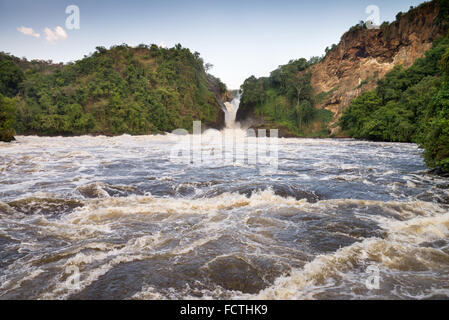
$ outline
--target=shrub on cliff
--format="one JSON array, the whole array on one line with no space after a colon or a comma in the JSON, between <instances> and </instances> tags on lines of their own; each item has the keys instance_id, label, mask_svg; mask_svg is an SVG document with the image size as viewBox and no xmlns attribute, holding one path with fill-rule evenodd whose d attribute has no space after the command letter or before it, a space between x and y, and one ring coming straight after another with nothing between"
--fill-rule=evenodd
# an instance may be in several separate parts
<instances>
[{"instance_id":1,"label":"shrub on cliff","mask_svg":"<svg viewBox=\"0 0 449 320\"><path fill-rule=\"evenodd\" d=\"M449 172L449 84L446 82L440 90L438 94L434 99L432 103L436 110L435 114L429 119L425 137L422 142L422 145L425 149L425 160L430 167L439 167L444 171Z\"/></svg>"}]
</instances>

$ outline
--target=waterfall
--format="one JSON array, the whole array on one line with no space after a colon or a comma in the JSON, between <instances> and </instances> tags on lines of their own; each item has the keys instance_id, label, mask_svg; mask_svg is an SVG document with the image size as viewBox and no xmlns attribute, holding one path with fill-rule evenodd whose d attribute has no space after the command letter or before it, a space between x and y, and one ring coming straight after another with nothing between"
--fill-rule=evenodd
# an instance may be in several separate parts
<instances>
[{"instance_id":1,"label":"waterfall","mask_svg":"<svg viewBox=\"0 0 449 320\"><path fill-rule=\"evenodd\" d=\"M225 102L224 104L226 108L225 113L225 120L226 128L230 129L234 129L239 128L238 124L235 122L238 109L239 109L240 99L240 93L237 93L237 94L231 102Z\"/></svg>"}]
</instances>

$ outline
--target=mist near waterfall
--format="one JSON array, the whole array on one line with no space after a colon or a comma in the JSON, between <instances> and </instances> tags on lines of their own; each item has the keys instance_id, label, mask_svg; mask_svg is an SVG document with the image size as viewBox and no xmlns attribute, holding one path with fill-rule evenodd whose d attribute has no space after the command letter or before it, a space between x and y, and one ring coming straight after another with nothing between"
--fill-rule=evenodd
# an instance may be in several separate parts
<instances>
[{"instance_id":1,"label":"mist near waterfall","mask_svg":"<svg viewBox=\"0 0 449 320\"><path fill-rule=\"evenodd\" d=\"M224 104L226 108L225 113L225 124L227 129L240 129L240 127L239 123L236 123L236 116L239 108L241 96L242 95L239 91L231 102L225 102Z\"/></svg>"}]
</instances>

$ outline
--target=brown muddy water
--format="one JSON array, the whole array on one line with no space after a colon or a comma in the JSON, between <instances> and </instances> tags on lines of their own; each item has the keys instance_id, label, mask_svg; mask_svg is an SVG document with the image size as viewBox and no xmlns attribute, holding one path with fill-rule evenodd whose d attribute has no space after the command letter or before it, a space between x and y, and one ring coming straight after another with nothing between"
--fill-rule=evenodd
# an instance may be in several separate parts
<instances>
[{"instance_id":1,"label":"brown muddy water","mask_svg":"<svg viewBox=\"0 0 449 320\"><path fill-rule=\"evenodd\" d=\"M247 165L194 165L170 162L169 149L177 142L170 136L117 137L20 137L12 144L0 143L0 299L379 299L440 299L449 297L449 179L427 174L419 148L412 144L379 143L342 140L280 139L278 170L269 172ZM80 271L78 287L66 286L74 268ZM379 282L378 288L369 288L366 284L375 269Z\"/></svg>"}]
</instances>

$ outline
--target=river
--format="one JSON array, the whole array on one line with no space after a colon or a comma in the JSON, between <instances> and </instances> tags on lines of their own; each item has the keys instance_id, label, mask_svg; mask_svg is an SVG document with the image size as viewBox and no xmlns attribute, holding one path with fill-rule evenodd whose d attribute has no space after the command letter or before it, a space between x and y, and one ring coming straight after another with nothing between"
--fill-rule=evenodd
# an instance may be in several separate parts
<instances>
[{"instance_id":1,"label":"river","mask_svg":"<svg viewBox=\"0 0 449 320\"><path fill-rule=\"evenodd\" d=\"M430 299L449 298L449 180L426 173L420 149L414 144L379 143L350 140L279 139L277 167L273 171L246 164L176 163L170 160L170 151L180 138L172 135L134 136L123 135L116 137L97 136L59 137L19 136L13 144L0 143L0 299L377 299ZM204 139L200 147L207 150L215 149L218 139ZM248 140L241 129L237 133L236 145Z\"/></svg>"}]
</instances>

